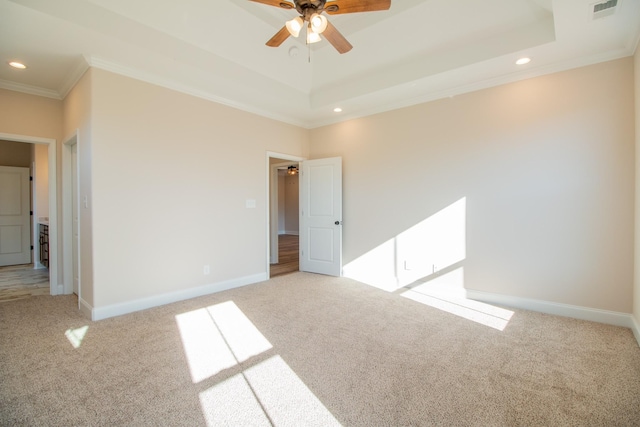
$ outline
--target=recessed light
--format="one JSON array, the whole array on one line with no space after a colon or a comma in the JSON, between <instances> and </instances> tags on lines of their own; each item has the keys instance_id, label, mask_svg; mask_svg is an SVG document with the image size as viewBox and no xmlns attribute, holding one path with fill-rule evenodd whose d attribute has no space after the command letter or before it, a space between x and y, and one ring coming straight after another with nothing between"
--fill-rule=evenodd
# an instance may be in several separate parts
<instances>
[{"instance_id":1,"label":"recessed light","mask_svg":"<svg viewBox=\"0 0 640 427\"><path fill-rule=\"evenodd\" d=\"M516 62L517 65L523 65L528 64L531 60L531 59L527 57L525 57L518 59Z\"/></svg>"},{"instance_id":2,"label":"recessed light","mask_svg":"<svg viewBox=\"0 0 640 427\"><path fill-rule=\"evenodd\" d=\"M342 108L338 107L335 107L333 111L337 113L339 113L343 111Z\"/></svg>"},{"instance_id":3,"label":"recessed light","mask_svg":"<svg viewBox=\"0 0 640 427\"><path fill-rule=\"evenodd\" d=\"M15 61L11 61L8 63L11 67L15 68L20 69L24 69L28 68L22 63Z\"/></svg>"}]
</instances>

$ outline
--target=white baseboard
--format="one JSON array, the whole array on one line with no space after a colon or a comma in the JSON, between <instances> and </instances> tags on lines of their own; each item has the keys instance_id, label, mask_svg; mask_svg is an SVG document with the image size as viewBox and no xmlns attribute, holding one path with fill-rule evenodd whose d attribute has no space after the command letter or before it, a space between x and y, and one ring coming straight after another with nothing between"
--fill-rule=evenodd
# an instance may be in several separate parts
<instances>
[{"instance_id":1,"label":"white baseboard","mask_svg":"<svg viewBox=\"0 0 640 427\"><path fill-rule=\"evenodd\" d=\"M81 298L79 298L79 309L82 314L88 318L93 320L92 317L93 307L84 300Z\"/></svg>"},{"instance_id":2,"label":"white baseboard","mask_svg":"<svg viewBox=\"0 0 640 427\"><path fill-rule=\"evenodd\" d=\"M101 307L96 307L91 310L91 319L95 321L139 311L159 306L227 290L259 282L268 280L267 272L225 281L158 295Z\"/></svg>"},{"instance_id":3,"label":"white baseboard","mask_svg":"<svg viewBox=\"0 0 640 427\"><path fill-rule=\"evenodd\" d=\"M631 328L637 340L640 344L639 334L640 330L637 323L631 314L617 312L565 304L517 297L472 290L466 290L467 298L483 302L501 305L515 308L527 310L596 322Z\"/></svg>"},{"instance_id":4,"label":"white baseboard","mask_svg":"<svg viewBox=\"0 0 640 427\"><path fill-rule=\"evenodd\" d=\"M637 320L634 316L631 316L632 324L631 329L637 341L639 346L640 346L640 325Z\"/></svg>"},{"instance_id":5,"label":"white baseboard","mask_svg":"<svg viewBox=\"0 0 640 427\"><path fill-rule=\"evenodd\" d=\"M289 230L284 232L284 234L289 235L299 235L299 230L295 229L297 230Z\"/></svg>"}]
</instances>

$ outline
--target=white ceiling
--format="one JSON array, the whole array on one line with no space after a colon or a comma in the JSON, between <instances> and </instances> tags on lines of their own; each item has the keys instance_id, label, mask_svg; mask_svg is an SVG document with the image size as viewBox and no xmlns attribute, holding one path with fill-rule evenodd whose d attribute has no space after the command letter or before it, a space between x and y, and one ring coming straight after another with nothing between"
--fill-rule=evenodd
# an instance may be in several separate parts
<instances>
[{"instance_id":1,"label":"white ceiling","mask_svg":"<svg viewBox=\"0 0 640 427\"><path fill-rule=\"evenodd\" d=\"M393 0L389 11L327 16L355 48L342 56L326 41L307 47L302 39L290 38L278 48L266 47L265 42L283 26L285 21L295 16L295 12L244 0L0 0L0 87L62 99L88 66L98 67L307 128L315 127L552 72L633 55L640 33L640 0L619 0L611 15L593 20L593 6L608 0ZM16 59L28 64L27 70L15 70L6 63ZM514 64L520 56L531 56L532 62L522 67ZM339 114L332 112L337 105L344 110Z\"/></svg>"}]
</instances>

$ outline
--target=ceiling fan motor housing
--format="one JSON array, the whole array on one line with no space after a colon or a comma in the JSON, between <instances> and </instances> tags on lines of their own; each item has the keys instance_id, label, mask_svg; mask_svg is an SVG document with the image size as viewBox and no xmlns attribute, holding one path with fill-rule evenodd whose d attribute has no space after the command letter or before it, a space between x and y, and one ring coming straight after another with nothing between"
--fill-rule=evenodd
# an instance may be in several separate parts
<instances>
[{"instance_id":1,"label":"ceiling fan motor housing","mask_svg":"<svg viewBox=\"0 0 640 427\"><path fill-rule=\"evenodd\" d=\"M327 0L295 0L296 10L303 16L305 20L309 20L312 14L317 13L321 13L324 9L325 4Z\"/></svg>"}]
</instances>

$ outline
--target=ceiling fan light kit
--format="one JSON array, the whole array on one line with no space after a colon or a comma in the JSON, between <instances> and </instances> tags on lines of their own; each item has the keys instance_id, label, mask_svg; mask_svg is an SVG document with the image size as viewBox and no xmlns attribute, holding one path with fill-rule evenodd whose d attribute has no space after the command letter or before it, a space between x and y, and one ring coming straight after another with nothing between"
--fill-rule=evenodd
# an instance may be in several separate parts
<instances>
[{"instance_id":1,"label":"ceiling fan light kit","mask_svg":"<svg viewBox=\"0 0 640 427\"><path fill-rule=\"evenodd\" d=\"M306 40L307 44L311 44L319 42L322 40L319 34L313 31L313 29L311 25L309 25L307 29L307 36Z\"/></svg>"},{"instance_id":2,"label":"ceiling fan light kit","mask_svg":"<svg viewBox=\"0 0 640 427\"><path fill-rule=\"evenodd\" d=\"M301 17L298 17L286 22L286 27L290 34L294 37L298 37L301 30L303 26L303 21Z\"/></svg>"},{"instance_id":3,"label":"ceiling fan light kit","mask_svg":"<svg viewBox=\"0 0 640 427\"><path fill-rule=\"evenodd\" d=\"M306 38L307 44L315 43L321 41L320 33L324 35L331 45L341 54L348 52L353 46L348 41L327 19L322 13L335 14L340 14L386 10L390 8L391 0L334 0L330 1L324 0L249 0L251 1L285 9L295 9L301 15L287 22L284 27L273 36L265 45L272 47L278 47L290 36L298 37L305 22L307 22L307 34Z\"/></svg>"},{"instance_id":4,"label":"ceiling fan light kit","mask_svg":"<svg viewBox=\"0 0 640 427\"><path fill-rule=\"evenodd\" d=\"M318 34L322 34L325 30L327 28L328 24L327 18L322 15L316 13L311 16L309 23L310 21L310 27L312 28L314 32Z\"/></svg>"}]
</instances>

